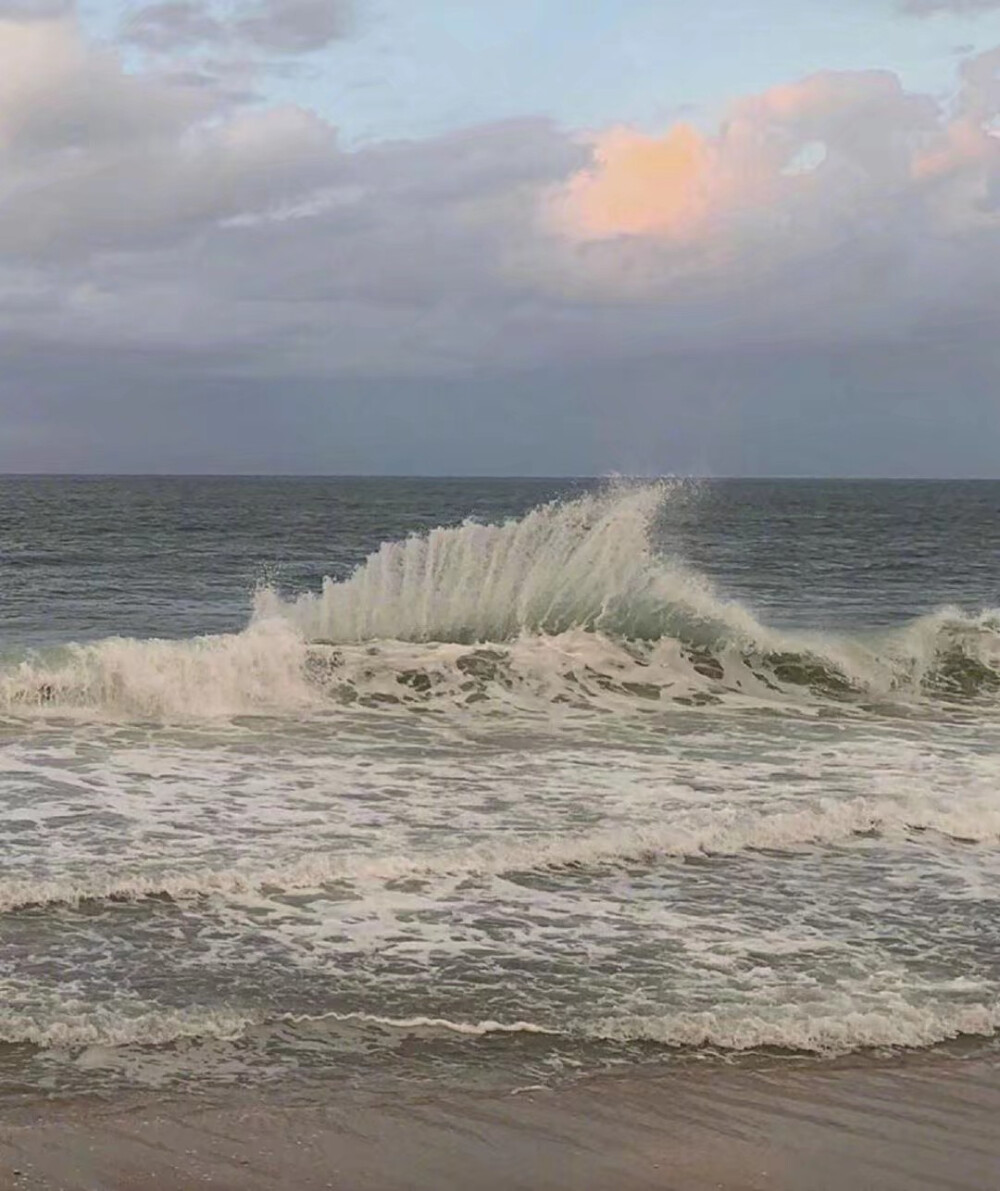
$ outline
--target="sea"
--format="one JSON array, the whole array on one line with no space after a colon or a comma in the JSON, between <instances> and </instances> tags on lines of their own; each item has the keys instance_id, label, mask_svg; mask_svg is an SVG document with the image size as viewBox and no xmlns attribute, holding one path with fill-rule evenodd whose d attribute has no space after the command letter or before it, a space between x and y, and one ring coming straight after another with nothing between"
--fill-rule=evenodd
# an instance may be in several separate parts
<instances>
[{"instance_id":1,"label":"sea","mask_svg":"<svg viewBox=\"0 0 1000 1191\"><path fill-rule=\"evenodd\" d=\"M233 1086L303 1097L378 1080L518 1089L648 1064L741 1062L763 1054L807 1063L960 1046L993 1047L1000 1024L1000 482L752 480L0 477L0 1097L104 1095L149 1087L195 1094Z\"/></svg>"}]
</instances>

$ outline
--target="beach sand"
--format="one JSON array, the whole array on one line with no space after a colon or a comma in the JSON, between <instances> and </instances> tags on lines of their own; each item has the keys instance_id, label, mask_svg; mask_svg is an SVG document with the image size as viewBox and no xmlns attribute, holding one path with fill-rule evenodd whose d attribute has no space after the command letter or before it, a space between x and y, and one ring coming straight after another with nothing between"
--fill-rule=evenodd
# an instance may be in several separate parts
<instances>
[{"instance_id":1,"label":"beach sand","mask_svg":"<svg viewBox=\"0 0 1000 1191\"><path fill-rule=\"evenodd\" d=\"M910 1191L915 1188L985 1191L1000 1187L1000 1057L927 1056L828 1065L764 1064L753 1068L698 1064L588 1079L558 1088L475 1095L428 1089L378 1094L342 1089L322 1103L281 1103L237 1092L227 1100L171 1099L154 1095L125 1102L34 1103L5 1111L0 1129L0 1187L73 1191L210 1188L250 1191L279 1188L295 1191L628 1191L653 1188L686 1191L780 1188L784 1191Z\"/></svg>"}]
</instances>

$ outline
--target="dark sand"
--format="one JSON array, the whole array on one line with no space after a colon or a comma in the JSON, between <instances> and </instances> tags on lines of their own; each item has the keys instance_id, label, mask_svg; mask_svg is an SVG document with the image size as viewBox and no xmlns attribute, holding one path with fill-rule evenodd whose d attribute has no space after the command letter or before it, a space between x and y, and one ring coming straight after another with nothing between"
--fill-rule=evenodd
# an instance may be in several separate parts
<instances>
[{"instance_id":1,"label":"dark sand","mask_svg":"<svg viewBox=\"0 0 1000 1191\"><path fill-rule=\"evenodd\" d=\"M461 1095L444 1090L376 1095L342 1090L324 1104L295 1105L249 1100L245 1093L227 1103L153 1098L123 1103L36 1104L0 1112L0 1188L103 1191L194 1188L365 1191L625 1191L672 1188L683 1191L777 1188L789 1191L909 1191L916 1188L1000 1190L1000 1058L927 1057L828 1066L776 1063L753 1069L690 1064L671 1070L596 1078L552 1091L527 1090L505 1095Z\"/></svg>"}]
</instances>

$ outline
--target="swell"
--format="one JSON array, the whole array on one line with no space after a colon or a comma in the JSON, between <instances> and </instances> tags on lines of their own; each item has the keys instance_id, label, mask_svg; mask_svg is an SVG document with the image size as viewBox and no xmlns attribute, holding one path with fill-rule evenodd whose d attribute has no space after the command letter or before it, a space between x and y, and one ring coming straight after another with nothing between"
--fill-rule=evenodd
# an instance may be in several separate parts
<instances>
[{"instance_id":1,"label":"swell","mask_svg":"<svg viewBox=\"0 0 1000 1191\"><path fill-rule=\"evenodd\" d=\"M660 861L843 845L862 837L909 839L930 835L962 846L1000 842L1000 812L977 806L961 811L948 811L892 799L857 798L845 801L823 800L807 808L759 814L730 808L678 816L669 824L608 828L583 836L525 839L512 836L491 843L446 852L360 856L318 852L290 859L275 867L251 869L246 867L113 873L99 878L50 880L0 878L0 913L58 905L73 907L92 902L128 902L158 898L178 901L216 896L235 898L246 895L301 893L337 883L378 884L409 879L440 880L488 878L564 868L650 866Z\"/></svg>"},{"instance_id":2,"label":"swell","mask_svg":"<svg viewBox=\"0 0 1000 1191\"><path fill-rule=\"evenodd\" d=\"M326 579L321 592L286 600L269 588L257 592L252 620L244 633L179 641L113 639L65 648L0 667L0 709L15 715L90 713L117 718L205 719L255 713L279 715L343 705L356 707L514 705L534 711L551 707L640 706L671 700L694 703L746 697L807 697L857 702L891 697L992 698L1000 691L1000 609L973 615L948 607L892 631L865 636L778 632L760 623L744 605L718 596L707 579L656 549L653 527L669 486L614 489L544 506L500 525L465 524L382 546L341 583Z\"/></svg>"}]
</instances>

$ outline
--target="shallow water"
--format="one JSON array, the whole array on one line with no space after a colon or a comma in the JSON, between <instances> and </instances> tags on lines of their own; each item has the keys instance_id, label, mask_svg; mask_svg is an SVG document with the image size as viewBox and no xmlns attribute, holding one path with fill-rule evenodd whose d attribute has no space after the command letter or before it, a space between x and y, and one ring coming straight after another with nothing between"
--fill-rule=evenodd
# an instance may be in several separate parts
<instances>
[{"instance_id":1,"label":"shallow water","mask_svg":"<svg viewBox=\"0 0 1000 1191\"><path fill-rule=\"evenodd\" d=\"M4 832L0 911L0 1079L17 1091L248 1080L288 1087L385 1071L411 1078L535 1080L686 1051L714 1054L778 1047L821 1057L866 1047L931 1046L955 1037L990 1038L1000 1025L1000 520L1000 484L721 483L611 486L537 481L6 480L0 482L0 804Z\"/></svg>"}]
</instances>

